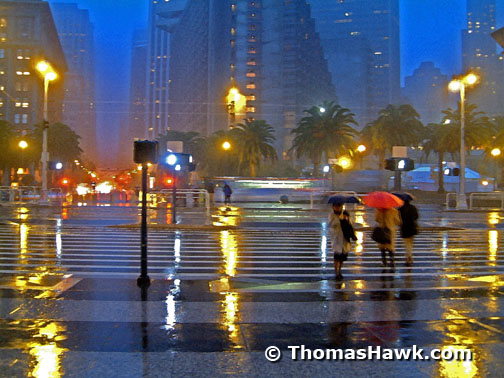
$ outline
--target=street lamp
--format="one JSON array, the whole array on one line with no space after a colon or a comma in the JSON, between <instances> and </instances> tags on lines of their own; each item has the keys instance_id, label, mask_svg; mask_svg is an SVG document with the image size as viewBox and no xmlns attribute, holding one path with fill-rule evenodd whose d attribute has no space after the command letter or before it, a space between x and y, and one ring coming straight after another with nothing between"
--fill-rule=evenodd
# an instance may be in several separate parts
<instances>
[{"instance_id":1,"label":"street lamp","mask_svg":"<svg viewBox=\"0 0 504 378\"><path fill-rule=\"evenodd\" d=\"M26 141L22 140L18 143L18 145L21 149L21 168L23 174L24 172L24 150L28 147L28 143ZM19 171L18 169L18 173L19 175Z\"/></svg>"},{"instance_id":2,"label":"street lamp","mask_svg":"<svg viewBox=\"0 0 504 378\"><path fill-rule=\"evenodd\" d=\"M357 148L357 151L361 153L365 152L367 148L366 147L366 146L361 144L361 146L360 144Z\"/></svg>"},{"instance_id":3,"label":"street lamp","mask_svg":"<svg viewBox=\"0 0 504 378\"><path fill-rule=\"evenodd\" d=\"M22 140L18 143L18 146L23 150L27 148L28 147L28 143L26 141Z\"/></svg>"},{"instance_id":4,"label":"street lamp","mask_svg":"<svg viewBox=\"0 0 504 378\"><path fill-rule=\"evenodd\" d=\"M227 151L228 150L231 148L231 144L227 141L226 141L222 144L222 148Z\"/></svg>"},{"instance_id":5,"label":"street lamp","mask_svg":"<svg viewBox=\"0 0 504 378\"><path fill-rule=\"evenodd\" d=\"M501 156L501 150L499 148L495 148L491 150L491 155L495 157L499 156L500 154Z\"/></svg>"},{"instance_id":6,"label":"street lamp","mask_svg":"<svg viewBox=\"0 0 504 378\"><path fill-rule=\"evenodd\" d=\"M465 191L465 115L465 92L466 86L474 85L477 82L478 78L474 73L470 73L460 78L454 79L449 83L448 87L451 92L460 92L460 115L461 123L460 158L460 181L459 192L457 198L457 209L466 209L467 205Z\"/></svg>"},{"instance_id":7,"label":"street lamp","mask_svg":"<svg viewBox=\"0 0 504 378\"><path fill-rule=\"evenodd\" d=\"M57 78L57 75L50 64L46 61L41 61L37 63L36 68L43 77L44 79L44 87L43 110L43 144L41 160L42 162L42 199L45 200L47 195L47 169L49 158L48 148L47 144L48 102L48 95L49 83Z\"/></svg>"}]
</instances>

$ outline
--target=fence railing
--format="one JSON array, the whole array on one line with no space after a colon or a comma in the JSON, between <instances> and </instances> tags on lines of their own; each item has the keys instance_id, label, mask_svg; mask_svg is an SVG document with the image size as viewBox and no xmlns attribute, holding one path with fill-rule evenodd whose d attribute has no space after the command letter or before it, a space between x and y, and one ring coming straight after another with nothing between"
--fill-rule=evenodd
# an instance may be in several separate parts
<instances>
[{"instance_id":1,"label":"fence railing","mask_svg":"<svg viewBox=\"0 0 504 378\"><path fill-rule=\"evenodd\" d=\"M177 207L188 207L190 208L198 206L200 203L204 205L208 217L210 214L210 208L213 204L211 202L211 197L207 190L203 189L177 189L176 196L176 203ZM172 203L173 193L172 189L161 189L163 190L149 192L149 198L152 205L154 200L153 196L155 196L156 203L163 202Z\"/></svg>"},{"instance_id":2,"label":"fence railing","mask_svg":"<svg viewBox=\"0 0 504 378\"><path fill-rule=\"evenodd\" d=\"M475 206L475 201L483 202L484 201L488 203L490 201L495 202L499 201L499 208L504 211L504 192L483 192L479 193L471 193L469 197L469 209L485 208L492 207L496 206Z\"/></svg>"}]
</instances>

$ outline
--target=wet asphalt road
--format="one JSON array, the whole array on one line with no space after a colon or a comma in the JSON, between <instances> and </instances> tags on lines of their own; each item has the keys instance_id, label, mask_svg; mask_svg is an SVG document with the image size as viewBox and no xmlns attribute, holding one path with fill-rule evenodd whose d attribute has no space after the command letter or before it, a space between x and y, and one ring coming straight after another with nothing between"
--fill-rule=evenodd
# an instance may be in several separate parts
<instances>
[{"instance_id":1,"label":"wet asphalt road","mask_svg":"<svg viewBox=\"0 0 504 378\"><path fill-rule=\"evenodd\" d=\"M254 206L213 209L211 219L197 209L180 213L183 223L202 224L239 224L239 228L227 230L151 230L149 234L149 273L154 282L143 297L135 282L139 271L139 230L107 226L138 222L138 209L125 207L41 207L20 205L0 207L0 366L4 376L224 376L421 376L468 377L501 375L504 346L503 307L504 263L501 251L504 240L501 212L447 213L434 206L421 207L421 225L428 228L415 239L414 267L405 267L403 242L398 241L396 269L381 268L379 254L367 231L363 228L343 269L344 282L333 280L330 243L325 225L325 209L310 212L304 207ZM370 346L393 348L417 346L426 349L456 350L469 348L474 354L473 361L291 361L286 349L293 345L304 345L308 348L364 348ZM354 222L364 227L373 225L371 212L358 208L353 214ZM268 346L276 346L285 353L279 363L267 362L263 353ZM166 211L150 211L151 223L170 223L171 214ZM447 231L438 226L461 228Z\"/></svg>"}]
</instances>

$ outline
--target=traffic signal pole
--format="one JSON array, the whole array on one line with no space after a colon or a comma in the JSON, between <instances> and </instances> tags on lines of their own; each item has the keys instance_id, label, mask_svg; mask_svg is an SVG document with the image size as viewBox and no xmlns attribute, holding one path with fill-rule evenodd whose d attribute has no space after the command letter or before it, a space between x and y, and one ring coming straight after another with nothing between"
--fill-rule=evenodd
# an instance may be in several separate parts
<instances>
[{"instance_id":1,"label":"traffic signal pole","mask_svg":"<svg viewBox=\"0 0 504 378\"><path fill-rule=\"evenodd\" d=\"M174 172L173 177L174 177L173 181L172 192L172 213L171 224L176 224L176 204L177 184L177 174L175 170L172 172Z\"/></svg>"},{"instance_id":2,"label":"traffic signal pole","mask_svg":"<svg viewBox=\"0 0 504 378\"><path fill-rule=\"evenodd\" d=\"M148 287L150 284L150 278L147 273L147 182L148 168L147 164L142 164L142 196L141 225L141 272L140 276L137 280L138 287Z\"/></svg>"}]
</instances>

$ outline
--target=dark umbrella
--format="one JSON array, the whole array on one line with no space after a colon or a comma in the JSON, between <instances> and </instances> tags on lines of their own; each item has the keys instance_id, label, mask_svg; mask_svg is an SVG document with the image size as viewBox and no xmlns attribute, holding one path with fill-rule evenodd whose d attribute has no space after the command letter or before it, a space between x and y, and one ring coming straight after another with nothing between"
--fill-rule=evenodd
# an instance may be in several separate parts
<instances>
[{"instance_id":1,"label":"dark umbrella","mask_svg":"<svg viewBox=\"0 0 504 378\"><path fill-rule=\"evenodd\" d=\"M401 199L404 201L413 201L414 199L414 198L411 194L403 192L393 192L390 194L392 194Z\"/></svg>"},{"instance_id":2,"label":"dark umbrella","mask_svg":"<svg viewBox=\"0 0 504 378\"><path fill-rule=\"evenodd\" d=\"M334 195L329 198L328 201L329 204L339 204L352 203L357 204L361 203L360 199L358 197L352 196Z\"/></svg>"}]
</instances>

